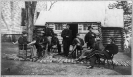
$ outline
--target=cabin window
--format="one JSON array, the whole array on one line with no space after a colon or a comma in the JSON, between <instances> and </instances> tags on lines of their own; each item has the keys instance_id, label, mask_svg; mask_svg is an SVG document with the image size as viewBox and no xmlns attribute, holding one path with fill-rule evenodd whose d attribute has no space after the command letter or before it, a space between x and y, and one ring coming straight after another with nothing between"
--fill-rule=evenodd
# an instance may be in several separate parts
<instances>
[{"instance_id":1,"label":"cabin window","mask_svg":"<svg viewBox=\"0 0 133 77\"><path fill-rule=\"evenodd\" d=\"M62 24L55 24L55 30L63 30L63 28Z\"/></svg>"},{"instance_id":2,"label":"cabin window","mask_svg":"<svg viewBox=\"0 0 133 77\"><path fill-rule=\"evenodd\" d=\"M90 24L83 24L83 30L88 30L88 26L92 25Z\"/></svg>"}]
</instances>

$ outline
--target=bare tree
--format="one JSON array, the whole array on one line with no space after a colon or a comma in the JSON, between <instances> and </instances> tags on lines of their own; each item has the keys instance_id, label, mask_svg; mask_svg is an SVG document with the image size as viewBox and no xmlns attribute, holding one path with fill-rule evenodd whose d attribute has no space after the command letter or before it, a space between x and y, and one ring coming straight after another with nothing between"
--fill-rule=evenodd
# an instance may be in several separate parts
<instances>
[{"instance_id":1,"label":"bare tree","mask_svg":"<svg viewBox=\"0 0 133 77\"><path fill-rule=\"evenodd\" d=\"M28 40L31 41L32 41L33 34L34 24L34 18L35 10L37 2L38 1L25 1L26 17L26 23L28 34ZM50 8L49 6L48 11L50 11L52 7L57 1L50 1Z\"/></svg>"},{"instance_id":2,"label":"bare tree","mask_svg":"<svg viewBox=\"0 0 133 77\"><path fill-rule=\"evenodd\" d=\"M28 40L31 41L32 41L33 33L34 23L33 25L34 21L34 18L35 10L37 2L38 1L25 1L26 15L26 21L27 25L25 26L27 26L28 36Z\"/></svg>"},{"instance_id":3,"label":"bare tree","mask_svg":"<svg viewBox=\"0 0 133 77\"><path fill-rule=\"evenodd\" d=\"M49 8L48 10L49 12L52 7L57 1L50 1L50 3L51 3Z\"/></svg>"}]
</instances>

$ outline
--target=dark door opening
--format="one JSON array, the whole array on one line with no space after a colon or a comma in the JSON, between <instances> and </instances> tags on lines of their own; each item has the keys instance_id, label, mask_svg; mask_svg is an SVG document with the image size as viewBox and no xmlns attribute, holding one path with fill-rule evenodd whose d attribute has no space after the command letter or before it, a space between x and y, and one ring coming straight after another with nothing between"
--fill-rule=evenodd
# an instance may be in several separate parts
<instances>
[{"instance_id":1,"label":"dark door opening","mask_svg":"<svg viewBox=\"0 0 133 77\"><path fill-rule=\"evenodd\" d=\"M73 40L76 36L76 35L78 32L78 24L67 24L71 27L68 29L72 30L72 41L74 41ZM71 43L72 43L72 42L71 42Z\"/></svg>"}]
</instances>

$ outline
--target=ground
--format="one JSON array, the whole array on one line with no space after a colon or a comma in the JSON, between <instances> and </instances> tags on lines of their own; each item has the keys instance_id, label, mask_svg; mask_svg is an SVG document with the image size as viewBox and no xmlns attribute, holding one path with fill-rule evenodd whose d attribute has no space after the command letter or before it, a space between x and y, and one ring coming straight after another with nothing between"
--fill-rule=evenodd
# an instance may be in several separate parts
<instances>
[{"instance_id":1,"label":"ground","mask_svg":"<svg viewBox=\"0 0 133 77\"><path fill-rule=\"evenodd\" d=\"M111 66L109 67L101 65L100 67L97 66L93 68L95 69L86 69L86 67L88 64L75 63L71 62L73 60L69 60L69 61L66 59L62 59L62 61L65 60L67 60L66 62L62 62L61 61L61 60L58 62L42 62L38 61L36 62L26 61L12 60L5 58L3 58L4 55L7 54L5 55L17 54L18 51L17 46L18 45L14 45L11 43L2 43L2 51L1 70L1 74L4 75L40 75L61 76L80 76L97 75L131 75L131 56L127 55L124 53L120 52L116 55L114 56L114 60L116 65L114 69L113 70Z\"/></svg>"}]
</instances>

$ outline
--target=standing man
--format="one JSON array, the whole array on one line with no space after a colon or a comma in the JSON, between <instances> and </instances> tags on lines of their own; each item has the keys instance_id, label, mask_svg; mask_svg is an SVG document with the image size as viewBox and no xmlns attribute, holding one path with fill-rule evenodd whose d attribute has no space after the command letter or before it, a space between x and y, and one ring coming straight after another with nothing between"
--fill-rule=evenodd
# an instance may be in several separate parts
<instances>
[{"instance_id":1,"label":"standing man","mask_svg":"<svg viewBox=\"0 0 133 77\"><path fill-rule=\"evenodd\" d=\"M69 29L70 26L68 25L66 25L66 29L63 30L61 34L61 37L63 37L63 51L65 56L68 56L69 52L69 48L71 43L72 35L72 31L70 30Z\"/></svg>"},{"instance_id":2,"label":"standing man","mask_svg":"<svg viewBox=\"0 0 133 77\"><path fill-rule=\"evenodd\" d=\"M50 37L54 36L54 32L50 27L49 29L49 24L47 22L45 25L44 33L45 31L45 36L50 36Z\"/></svg>"},{"instance_id":3,"label":"standing man","mask_svg":"<svg viewBox=\"0 0 133 77\"><path fill-rule=\"evenodd\" d=\"M96 34L92 32L92 27L90 25L88 28L89 32L85 35L85 43L87 43L87 48L89 49L93 49L94 47L95 40L96 36Z\"/></svg>"},{"instance_id":4,"label":"standing man","mask_svg":"<svg viewBox=\"0 0 133 77\"><path fill-rule=\"evenodd\" d=\"M51 42L52 38L54 35L54 33L52 29L48 27L50 26L48 25L50 24L46 23L44 31L45 33L45 35L48 41L48 51L50 54Z\"/></svg>"}]
</instances>

